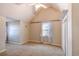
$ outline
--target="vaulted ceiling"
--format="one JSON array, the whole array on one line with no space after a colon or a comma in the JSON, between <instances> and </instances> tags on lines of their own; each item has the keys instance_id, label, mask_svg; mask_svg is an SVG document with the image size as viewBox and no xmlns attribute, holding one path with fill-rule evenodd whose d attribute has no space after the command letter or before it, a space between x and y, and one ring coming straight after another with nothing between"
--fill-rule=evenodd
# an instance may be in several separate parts
<instances>
[{"instance_id":1,"label":"vaulted ceiling","mask_svg":"<svg viewBox=\"0 0 79 59\"><path fill-rule=\"evenodd\" d=\"M40 4L36 3L18 3L20 4L16 3L1 3L0 6L0 16L3 16L7 18L5 19L12 20L27 20L28 21L37 11L38 9L39 11L39 7L48 8L46 7L51 7L59 11L59 12L63 12L62 11L67 9L68 8L68 4L64 4L60 3L62 4L52 3L40 3L42 4L38 3Z\"/></svg>"}]
</instances>

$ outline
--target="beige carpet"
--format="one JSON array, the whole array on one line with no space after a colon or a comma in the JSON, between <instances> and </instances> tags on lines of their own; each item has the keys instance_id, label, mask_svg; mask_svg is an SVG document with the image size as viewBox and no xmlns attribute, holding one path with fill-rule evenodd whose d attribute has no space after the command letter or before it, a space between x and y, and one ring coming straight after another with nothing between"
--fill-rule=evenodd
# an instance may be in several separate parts
<instances>
[{"instance_id":1,"label":"beige carpet","mask_svg":"<svg viewBox=\"0 0 79 59\"><path fill-rule=\"evenodd\" d=\"M6 49L7 47L7 51L2 55L7 56L63 56L64 54L61 48L54 46L41 44L29 43L28 44L22 45L8 44L7 43Z\"/></svg>"}]
</instances>

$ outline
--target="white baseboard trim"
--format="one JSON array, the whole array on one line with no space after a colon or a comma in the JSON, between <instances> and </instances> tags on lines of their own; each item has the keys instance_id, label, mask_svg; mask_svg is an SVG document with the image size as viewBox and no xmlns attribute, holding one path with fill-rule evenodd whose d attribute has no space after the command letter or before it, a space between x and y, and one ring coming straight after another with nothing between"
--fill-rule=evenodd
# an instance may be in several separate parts
<instances>
[{"instance_id":1,"label":"white baseboard trim","mask_svg":"<svg viewBox=\"0 0 79 59\"><path fill-rule=\"evenodd\" d=\"M9 41L9 43L14 44L24 44L24 43L12 41Z\"/></svg>"},{"instance_id":2,"label":"white baseboard trim","mask_svg":"<svg viewBox=\"0 0 79 59\"><path fill-rule=\"evenodd\" d=\"M42 42L40 41L29 40L28 42L40 43Z\"/></svg>"},{"instance_id":3,"label":"white baseboard trim","mask_svg":"<svg viewBox=\"0 0 79 59\"><path fill-rule=\"evenodd\" d=\"M6 51L6 49L2 49L4 50L0 50L0 54Z\"/></svg>"},{"instance_id":4,"label":"white baseboard trim","mask_svg":"<svg viewBox=\"0 0 79 59\"><path fill-rule=\"evenodd\" d=\"M55 44L46 42L36 41L31 40L27 42L39 43L46 44L54 46L61 47L61 45L59 44Z\"/></svg>"}]
</instances>

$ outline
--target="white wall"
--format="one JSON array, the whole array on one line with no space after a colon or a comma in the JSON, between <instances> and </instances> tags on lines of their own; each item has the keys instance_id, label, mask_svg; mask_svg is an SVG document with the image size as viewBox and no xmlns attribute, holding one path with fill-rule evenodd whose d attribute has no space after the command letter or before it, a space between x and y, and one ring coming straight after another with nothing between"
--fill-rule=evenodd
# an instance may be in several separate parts
<instances>
[{"instance_id":1,"label":"white wall","mask_svg":"<svg viewBox=\"0 0 79 59\"><path fill-rule=\"evenodd\" d=\"M30 19L34 12L34 7L33 6L29 6L26 2L26 4L16 5L18 4L8 3L1 3L0 6L0 15L3 16L8 17L13 19L8 19L11 20L15 19L20 20L27 20L28 22L29 19L29 17Z\"/></svg>"},{"instance_id":2,"label":"white wall","mask_svg":"<svg viewBox=\"0 0 79 59\"><path fill-rule=\"evenodd\" d=\"M59 19L61 14L61 12L58 12L60 11L53 9L55 8L50 8L50 7L46 9L42 9L32 20L32 22L37 22L35 23L31 23L31 32L32 30L31 34L30 32L31 38L30 40L35 41L40 41L41 39L41 23L43 22L50 21L52 23L54 34L53 43L52 44L54 45L61 46L61 20ZM34 38L33 40L32 40L32 38ZM57 20L57 21L56 22L56 20ZM38 24L38 22L39 22L39 23Z\"/></svg>"},{"instance_id":3,"label":"white wall","mask_svg":"<svg viewBox=\"0 0 79 59\"><path fill-rule=\"evenodd\" d=\"M21 29L20 27L21 31L20 29L21 38L21 42L22 44L27 43L30 37L29 32L30 31L29 27L29 23L25 22L26 21L21 21L20 24Z\"/></svg>"},{"instance_id":4,"label":"white wall","mask_svg":"<svg viewBox=\"0 0 79 59\"><path fill-rule=\"evenodd\" d=\"M0 16L0 53L5 50L5 46L6 34L5 22L5 18Z\"/></svg>"}]
</instances>

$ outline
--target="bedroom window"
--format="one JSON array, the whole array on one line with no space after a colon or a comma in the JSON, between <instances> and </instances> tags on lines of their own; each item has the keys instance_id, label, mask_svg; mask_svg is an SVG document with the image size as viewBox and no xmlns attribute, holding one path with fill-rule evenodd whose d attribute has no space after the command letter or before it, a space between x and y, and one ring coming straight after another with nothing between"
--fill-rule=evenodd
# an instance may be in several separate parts
<instances>
[{"instance_id":1,"label":"bedroom window","mask_svg":"<svg viewBox=\"0 0 79 59\"><path fill-rule=\"evenodd\" d=\"M44 22L46 23L42 23L42 35L43 37L47 37L50 36L51 30L51 23L49 22Z\"/></svg>"}]
</instances>

